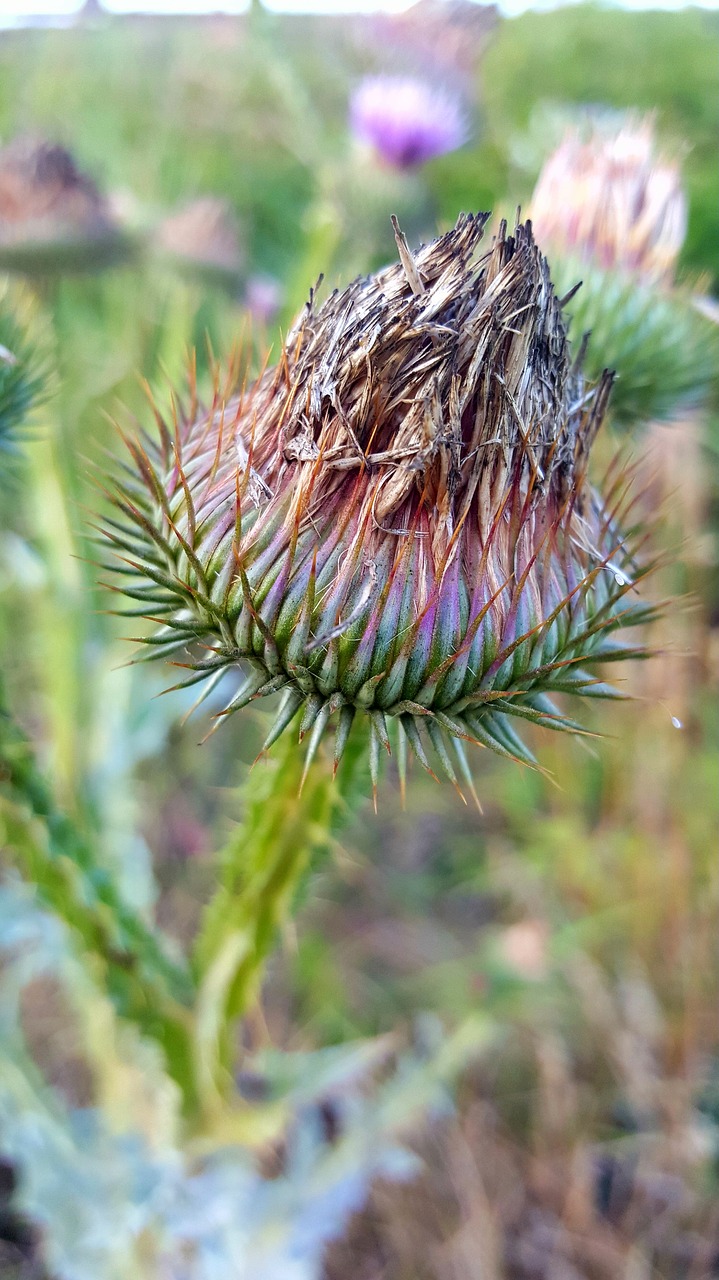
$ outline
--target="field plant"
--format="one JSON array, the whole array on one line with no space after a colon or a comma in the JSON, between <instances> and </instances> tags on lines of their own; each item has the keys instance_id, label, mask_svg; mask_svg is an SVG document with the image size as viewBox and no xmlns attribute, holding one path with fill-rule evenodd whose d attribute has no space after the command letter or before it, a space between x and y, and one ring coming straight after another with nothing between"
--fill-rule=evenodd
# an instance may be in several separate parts
<instances>
[{"instance_id":1,"label":"field plant","mask_svg":"<svg viewBox=\"0 0 719 1280\"><path fill-rule=\"evenodd\" d=\"M279 19L257 7L245 20L92 20L67 30L3 33L0 53L0 1275L75 1280L216 1280L474 1279L707 1280L716 1270L719 1113L716 821L715 611L712 443L717 348L711 314L715 212L705 171L716 24L695 12L635 16L583 8L495 25L460 11L364 22Z\"/></svg>"}]
</instances>

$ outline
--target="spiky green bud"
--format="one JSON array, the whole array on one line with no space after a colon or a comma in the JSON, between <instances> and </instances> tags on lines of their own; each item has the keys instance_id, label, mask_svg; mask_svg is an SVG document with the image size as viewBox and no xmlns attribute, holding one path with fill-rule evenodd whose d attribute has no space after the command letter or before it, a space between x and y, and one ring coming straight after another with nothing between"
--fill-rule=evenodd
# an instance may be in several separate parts
<instances>
[{"instance_id":1,"label":"spiky green bud","mask_svg":"<svg viewBox=\"0 0 719 1280\"><path fill-rule=\"evenodd\" d=\"M150 640L159 656L191 648L192 680L217 680L228 667L242 665L248 678L222 714L233 712L255 698L282 690L285 697L267 746L297 717L311 758L332 718L338 760L357 715L369 722L371 767L376 780L379 756L396 741L402 769L407 741L426 768L430 746L447 774L472 786L464 746L469 740L516 759L532 761L514 726L523 718L555 729L576 727L551 702L553 693L606 694L611 691L584 667L631 651L615 641L615 631L648 615L633 586L640 572L619 528L627 478L617 470L602 501L586 480L588 453L606 407L611 375L590 391L571 361L563 321L544 260L526 224L509 236L503 223L487 253L477 256L488 215L461 216L455 229L412 254L396 226L400 263L358 280L317 307L312 299L288 336L279 361L247 391L199 408L194 397L172 429L159 414L160 440L129 441L132 463L115 496L121 518L106 527L119 556L125 591L162 626Z\"/></svg>"},{"instance_id":2,"label":"spiky green bud","mask_svg":"<svg viewBox=\"0 0 719 1280\"><path fill-rule=\"evenodd\" d=\"M581 286L565 306L570 339L577 344L586 333L589 337L583 364L588 378L596 379L607 364L617 373L611 400L611 419L623 428L651 420L669 421L680 410L702 403L719 369L719 328L698 310L696 301L686 289L665 290L616 270L603 269L571 257L551 256L552 275L559 297L571 292L580 279Z\"/></svg>"},{"instance_id":3,"label":"spiky green bud","mask_svg":"<svg viewBox=\"0 0 719 1280\"><path fill-rule=\"evenodd\" d=\"M0 493L5 482L13 473L19 454L18 433L46 389L47 371L45 356L39 347L37 317L33 317L35 342L31 341L28 299L20 292L10 294L9 290L0 290Z\"/></svg>"}]
</instances>

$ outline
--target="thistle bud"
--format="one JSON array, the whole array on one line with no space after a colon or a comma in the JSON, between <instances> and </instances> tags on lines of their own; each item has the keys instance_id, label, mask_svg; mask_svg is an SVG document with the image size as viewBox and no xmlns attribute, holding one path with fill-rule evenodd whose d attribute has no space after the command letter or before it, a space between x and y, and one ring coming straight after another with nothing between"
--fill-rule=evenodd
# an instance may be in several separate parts
<instances>
[{"instance_id":1,"label":"thistle bud","mask_svg":"<svg viewBox=\"0 0 719 1280\"><path fill-rule=\"evenodd\" d=\"M587 141L577 132L568 133L542 169L531 203L534 229L542 245L564 255L573 256L606 269L619 268L646 282L672 283L677 261L686 234L687 207L678 164L657 154L651 122L645 119L636 124L628 123L615 132L603 133L597 129Z\"/></svg>"},{"instance_id":2,"label":"thistle bud","mask_svg":"<svg viewBox=\"0 0 719 1280\"><path fill-rule=\"evenodd\" d=\"M125 256L131 246L112 218L109 207L91 179L80 171L70 153L63 146L20 137L0 150L0 268L29 275L44 275L55 272L92 270L109 265Z\"/></svg>"},{"instance_id":3,"label":"thistle bud","mask_svg":"<svg viewBox=\"0 0 719 1280\"><path fill-rule=\"evenodd\" d=\"M243 298L243 304L253 321L259 326L269 326L277 320L281 310L284 298L284 291L280 281L270 276L255 274L250 276L247 280Z\"/></svg>"},{"instance_id":4,"label":"thistle bud","mask_svg":"<svg viewBox=\"0 0 719 1280\"><path fill-rule=\"evenodd\" d=\"M673 284L687 223L687 207L678 164L661 156L656 149L651 120L627 120L617 131L596 127L588 138L570 131L543 167L530 205L534 230L550 258L553 277L559 293L571 293L580 280L581 287L568 308L572 338L591 332L586 364L589 375L598 376L605 361L619 374L612 402L613 418L626 424L642 419L671 417L679 406L700 399L714 376L717 352L713 328L698 315L691 295Z\"/></svg>"},{"instance_id":5,"label":"thistle bud","mask_svg":"<svg viewBox=\"0 0 719 1280\"><path fill-rule=\"evenodd\" d=\"M603 501L587 481L588 454L608 401L610 374L589 390L570 357L561 311L528 223L509 235L503 223L487 252L477 255L488 215L461 216L455 228L413 254L395 222L399 263L353 283L317 307L313 296L290 333L279 360L245 392L200 408L193 398L172 428L158 412L160 440L129 441L133 462L115 498L121 517L106 533L119 553L127 591L161 627L151 640L159 656L202 641L188 679L216 681L229 666L243 665L247 679L221 715L281 689L284 701L265 745L269 746L297 716L309 762L332 719L337 762L357 716L369 724L371 774L376 782L379 755L396 744L402 776L407 743L430 772L429 748L448 777L472 785L464 744L471 741L527 763L534 761L514 726L524 719L559 730L577 727L554 707L552 694L611 694L584 665L634 652L613 639L617 628L641 621L651 611L637 600L635 554L619 531L627 479L616 471Z\"/></svg>"}]
</instances>

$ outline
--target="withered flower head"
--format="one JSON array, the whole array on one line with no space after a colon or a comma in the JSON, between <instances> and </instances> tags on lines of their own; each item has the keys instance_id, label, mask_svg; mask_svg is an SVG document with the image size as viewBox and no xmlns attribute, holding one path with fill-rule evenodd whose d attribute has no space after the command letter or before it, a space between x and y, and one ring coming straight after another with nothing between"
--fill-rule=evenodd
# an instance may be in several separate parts
<instances>
[{"instance_id":1,"label":"withered flower head","mask_svg":"<svg viewBox=\"0 0 719 1280\"><path fill-rule=\"evenodd\" d=\"M20 137L0 149L0 264L5 268L29 273L60 269L89 268L120 256L125 246L107 203L92 180L78 168L71 153L62 146L43 140Z\"/></svg>"},{"instance_id":2,"label":"withered flower head","mask_svg":"<svg viewBox=\"0 0 719 1280\"><path fill-rule=\"evenodd\" d=\"M200 408L194 396L173 427L159 415L160 443L129 441L132 463L115 499L122 517L106 529L121 558L127 593L162 626L152 638L156 653L172 653L197 641L190 680L216 679L237 663L250 673L222 715L281 689L285 697L266 746L297 717L311 759L332 716L336 716L335 757L339 761L357 714L369 723L371 769L376 780L380 751L396 742L402 774L407 741L426 768L430 743L445 773L471 783L464 745L469 740L526 762L533 759L513 727L521 717L556 729L576 727L550 701L553 693L608 694L610 689L585 671L585 664L630 652L613 639L617 628L640 621L647 613L632 590L636 562L618 530L627 478L616 472L602 501L586 480L588 453L610 392L610 375L589 391L571 361L560 309L528 223L509 235L503 223L486 254L477 255L488 215L462 216L454 229L413 254L395 223L400 262L306 307L289 336L277 366L265 372L246 393Z\"/></svg>"},{"instance_id":3,"label":"withered flower head","mask_svg":"<svg viewBox=\"0 0 719 1280\"><path fill-rule=\"evenodd\" d=\"M569 131L541 171L530 206L536 234L543 245L605 268L620 268L646 281L671 283L686 232L687 207L678 164L657 154L651 119L625 121L621 128L608 131L597 126L587 139L578 131Z\"/></svg>"},{"instance_id":4,"label":"withered flower head","mask_svg":"<svg viewBox=\"0 0 719 1280\"><path fill-rule=\"evenodd\" d=\"M377 13L370 25L371 50L380 52L385 63L404 65L409 63L436 75L438 68L456 84L458 78L469 81L474 78L478 63L498 18L497 9L488 5L479 5L470 0L420 0L409 7L394 13Z\"/></svg>"}]
</instances>

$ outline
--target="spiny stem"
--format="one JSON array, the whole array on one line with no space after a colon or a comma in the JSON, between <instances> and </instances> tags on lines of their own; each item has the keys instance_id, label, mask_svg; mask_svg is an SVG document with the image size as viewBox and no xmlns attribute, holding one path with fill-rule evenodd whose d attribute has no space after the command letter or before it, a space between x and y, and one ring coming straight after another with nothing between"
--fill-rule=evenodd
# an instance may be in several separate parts
<instances>
[{"instance_id":1,"label":"spiny stem","mask_svg":"<svg viewBox=\"0 0 719 1280\"><path fill-rule=\"evenodd\" d=\"M195 1065L198 1093L206 1111L216 1109L229 1089L233 1023L245 1013L256 998L278 930L289 918L300 886L314 856L329 849L334 829L363 793L355 784L360 760L367 754L363 733L355 733L334 779L330 756L319 752L303 779L304 755L289 736L283 737L274 754L256 768L246 789L246 810L244 820L231 837L220 856L220 886L207 908L195 949L194 962L198 993L195 1009Z\"/></svg>"},{"instance_id":2,"label":"spiny stem","mask_svg":"<svg viewBox=\"0 0 719 1280\"><path fill-rule=\"evenodd\" d=\"M170 957L155 933L122 898L108 871L97 858L89 842L59 808L36 763L31 746L9 714L0 685L0 807L7 844L43 902L76 932L117 1012L163 1046L169 1071L189 1100L192 1093L191 1057L188 1038L191 1025L192 981L183 964Z\"/></svg>"}]
</instances>

